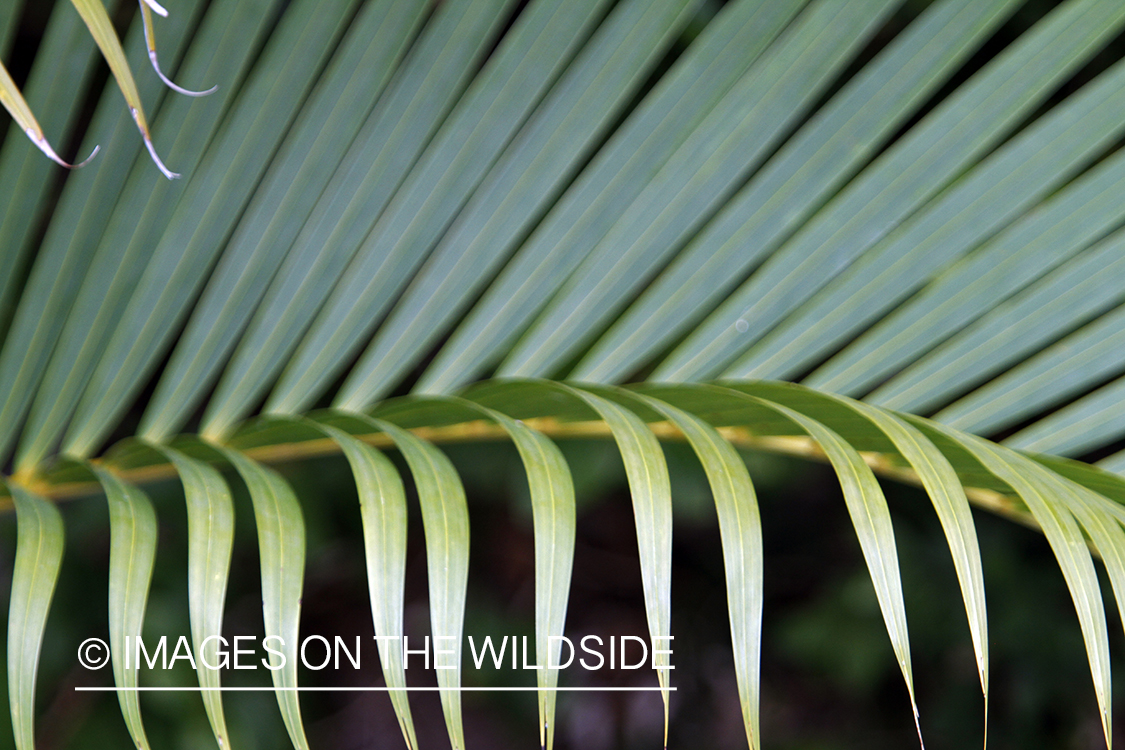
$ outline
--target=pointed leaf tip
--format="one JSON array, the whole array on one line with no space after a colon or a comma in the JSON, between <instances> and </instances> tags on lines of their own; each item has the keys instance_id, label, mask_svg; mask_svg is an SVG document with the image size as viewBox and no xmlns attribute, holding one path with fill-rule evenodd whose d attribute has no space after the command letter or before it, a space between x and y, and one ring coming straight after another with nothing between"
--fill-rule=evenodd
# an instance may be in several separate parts
<instances>
[{"instance_id":1,"label":"pointed leaf tip","mask_svg":"<svg viewBox=\"0 0 1125 750\"><path fill-rule=\"evenodd\" d=\"M154 162L167 179L171 180L180 178L181 174L170 171L163 163L156 151L153 143L150 137L146 134L144 141L147 149Z\"/></svg>"},{"instance_id":2,"label":"pointed leaf tip","mask_svg":"<svg viewBox=\"0 0 1125 750\"><path fill-rule=\"evenodd\" d=\"M97 146L87 159L77 165L73 165L60 158L48 142L42 129L4 65L0 62L0 103L9 113L18 125L37 148L56 163L68 169L84 166L99 151Z\"/></svg>"},{"instance_id":3,"label":"pointed leaf tip","mask_svg":"<svg viewBox=\"0 0 1125 750\"><path fill-rule=\"evenodd\" d=\"M130 107L130 112L142 135L146 148L154 162L167 179L177 179L181 176L179 173L171 172L164 164L156 151L151 135L144 117L140 110L134 107Z\"/></svg>"},{"instance_id":4,"label":"pointed leaf tip","mask_svg":"<svg viewBox=\"0 0 1125 750\"><path fill-rule=\"evenodd\" d=\"M38 133L32 128L25 129L26 134L38 148L54 162L68 169L77 169L82 167L89 163L96 155L100 151L100 146L96 145L88 157L84 160L76 164L70 163L62 159L53 149L45 137Z\"/></svg>"}]
</instances>

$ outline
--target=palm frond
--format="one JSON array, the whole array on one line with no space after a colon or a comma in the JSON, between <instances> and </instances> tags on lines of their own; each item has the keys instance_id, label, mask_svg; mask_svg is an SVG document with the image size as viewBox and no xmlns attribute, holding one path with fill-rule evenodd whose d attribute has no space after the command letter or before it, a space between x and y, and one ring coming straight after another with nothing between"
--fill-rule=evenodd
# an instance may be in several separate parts
<instances>
[{"instance_id":1,"label":"palm frond","mask_svg":"<svg viewBox=\"0 0 1125 750\"><path fill-rule=\"evenodd\" d=\"M1019 0L936 0L916 14L894 0L542 0L180 0L158 24L142 1L120 46L101 0L55 6L21 95L3 67L0 94L16 120L0 145L0 451L6 472L0 501L15 510L18 536L8 628L9 697L17 750L32 750L36 667L65 537L56 502L100 488L110 506L110 633L121 711L137 747L148 747L125 639L141 633L156 548L156 517L142 485L178 476L187 502L189 609L196 653L221 630L234 530L231 475L247 488L257 529L265 632L285 663L271 673L284 725L295 748L308 747L296 687L306 535L300 499L275 468L299 456L342 452L356 479L373 617L386 684L408 748L418 747L400 655L390 642L403 635L407 473L422 505L434 635L453 639L436 672L451 746L465 748L460 695L471 512L457 469L437 444L464 439L511 440L527 472L535 539L535 652L540 665L558 662L575 542L575 484L555 440L582 435L611 440L621 456L632 497L648 630L655 650L671 633L672 484L659 440L686 440L702 464L717 507L741 711L749 746L758 749L763 550L757 498L739 447L826 460L836 472L912 706L916 695L891 512L875 475L920 484L931 498L956 566L985 704L989 699L989 651L983 573L969 502L1041 528L1059 563L1078 613L1108 747L1112 734L1108 628L1093 553L1104 562L1121 610L1125 581L1125 496L1123 315L1125 64L1118 59L1125 8L1118 0L1065 0L1025 30L1015 19ZM24 135L103 148L84 170L57 175ZM537 672L540 743L553 747L559 669ZM219 747L230 746L217 671L198 668L205 709ZM21 3L0 9L0 56L7 55ZM668 724L670 664L657 650L653 662ZM152 170L157 144L185 179L169 183ZM191 98L171 83L219 86L214 96ZM97 43L115 79L97 91ZM402 477L383 449L404 456Z\"/></svg>"}]
</instances>

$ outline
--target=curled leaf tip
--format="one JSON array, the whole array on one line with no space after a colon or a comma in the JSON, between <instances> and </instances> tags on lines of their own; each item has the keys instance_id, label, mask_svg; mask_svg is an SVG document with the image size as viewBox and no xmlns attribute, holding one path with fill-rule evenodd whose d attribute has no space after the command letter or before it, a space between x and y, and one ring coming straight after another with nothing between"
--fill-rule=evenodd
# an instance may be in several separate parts
<instances>
[{"instance_id":1,"label":"curled leaf tip","mask_svg":"<svg viewBox=\"0 0 1125 750\"><path fill-rule=\"evenodd\" d=\"M171 171L165 166L156 151L149 131L142 114L135 108L130 108L130 111L141 133L148 152L155 163L167 179L179 179L182 175Z\"/></svg>"},{"instance_id":2,"label":"curled leaf tip","mask_svg":"<svg viewBox=\"0 0 1125 750\"><path fill-rule=\"evenodd\" d=\"M87 164L97 155L100 150L100 145L95 145L90 154L82 161L78 163L71 166L71 168L79 168L83 167Z\"/></svg>"},{"instance_id":3,"label":"curled leaf tip","mask_svg":"<svg viewBox=\"0 0 1125 750\"><path fill-rule=\"evenodd\" d=\"M159 78L166 86L180 94L192 97L202 97L215 93L218 89L217 85L202 91L197 91L184 88L176 84L165 75L159 66L157 54L155 50L149 50L149 57L152 65Z\"/></svg>"},{"instance_id":4,"label":"curled leaf tip","mask_svg":"<svg viewBox=\"0 0 1125 750\"><path fill-rule=\"evenodd\" d=\"M84 160L76 164L69 163L58 156L46 139L32 128L27 128L25 133L40 150L52 160L58 164L68 169L76 169L85 166L88 162L92 160L99 150L100 146L95 146L90 155Z\"/></svg>"},{"instance_id":5,"label":"curled leaf tip","mask_svg":"<svg viewBox=\"0 0 1125 750\"><path fill-rule=\"evenodd\" d=\"M171 171L164 165L157 153L151 138L146 136L144 140L146 147L149 152L151 157L157 166L168 180L179 179L182 175Z\"/></svg>"},{"instance_id":6,"label":"curled leaf tip","mask_svg":"<svg viewBox=\"0 0 1125 750\"><path fill-rule=\"evenodd\" d=\"M141 0L153 11L163 17L168 17L168 11L164 7L154 0Z\"/></svg>"}]
</instances>

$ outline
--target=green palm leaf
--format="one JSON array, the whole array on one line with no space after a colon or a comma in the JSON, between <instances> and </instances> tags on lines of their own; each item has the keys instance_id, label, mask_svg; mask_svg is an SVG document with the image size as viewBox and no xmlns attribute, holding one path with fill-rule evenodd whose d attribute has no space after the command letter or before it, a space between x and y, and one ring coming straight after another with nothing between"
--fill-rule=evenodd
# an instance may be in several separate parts
<instances>
[{"instance_id":1,"label":"green palm leaf","mask_svg":"<svg viewBox=\"0 0 1125 750\"><path fill-rule=\"evenodd\" d=\"M595 436L620 454L632 501L647 626L654 645L672 643L674 498L661 440L686 440L701 464L718 516L741 717L750 747L761 747L763 538L753 479L738 450L778 452L828 462L835 470L912 705L916 691L891 512L875 475L920 485L933 501L959 581L986 712L991 692L984 573L970 502L1042 529L1073 597L1108 746L1112 736L1109 635L1094 558L1103 561L1121 610L1125 585L1125 362L1124 203L1125 68L1112 41L1125 26L1125 6L1115 0L1065 0L1043 13L1017 0L732 0L719 8L703 0L235 0L148 2L112 18L100 0L55 4L35 53L15 33L32 2L0 7L0 99L14 119L0 146L0 509L13 509L18 534L8 629L9 699L17 748L32 748L38 656L65 539L58 501L102 492L110 506L110 632L121 713L136 744L145 748L137 664L123 662L126 637L141 635L157 538L155 481L178 476L187 502L188 608L194 648L222 632L234 530L233 474L248 490L258 537L264 634L284 640L285 667L271 672L282 721L295 748L308 747L299 698L298 653L306 554L318 540L285 473L299 457L342 453L356 481L373 622L386 686L408 748L417 747L404 664L392 640L405 637L408 483L421 501L432 634L455 639L436 674L450 744L465 748L460 647L469 595L469 499L458 466L437 444L505 440L516 446L532 503L538 730L544 748L556 743L559 642L565 630L576 536L576 484L557 440ZM197 669L207 717L219 746L231 745L217 672ZM47 141L103 152L85 169L59 173L35 148L62 162ZM675 672L659 649L652 659L668 736ZM155 142L184 176L175 183L158 177L141 144L168 178ZM202 99L171 81L219 89Z\"/></svg>"},{"instance_id":2,"label":"green palm leaf","mask_svg":"<svg viewBox=\"0 0 1125 750\"><path fill-rule=\"evenodd\" d=\"M61 515L52 503L17 487L12 492L19 532L13 576L8 629L8 685L12 723L16 746L20 750L29 750L34 747L34 711L37 668L50 601L54 592L63 553L64 530Z\"/></svg>"}]
</instances>

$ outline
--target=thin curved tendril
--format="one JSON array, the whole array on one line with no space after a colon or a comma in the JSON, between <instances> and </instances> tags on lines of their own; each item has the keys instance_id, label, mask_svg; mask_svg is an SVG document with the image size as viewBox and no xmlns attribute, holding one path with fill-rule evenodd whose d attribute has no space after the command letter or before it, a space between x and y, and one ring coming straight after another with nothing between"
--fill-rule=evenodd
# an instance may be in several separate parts
<instances>
[{"instance_id":1,"label":"thin curved tendril","mask_svg":"<svg viewBox=\"0 0 1125 750\"><path fill-rule=\"evenodd\" d=\"M160 79L165 85L178 93L192 97L200 97L210 95L219 89L217 85L203 91L196 91L184 88L176 84L164 74L159 65L155 39L155 34L149 9L151 8L161 15L166 16L168 12L151 0L139 0L141 7L141 12L145 38L148 49L148 55L153 68Z\"/></svg>"},{"instance_id":2,"label":"thin curved tendril","mask_svg":"<svg viewBox=\"0 0 1125 750\"><path fill-rule=\"evenodd\" d=\"M179 179L182 175L171 171L163 164L156 152L153 144L151 138L146 136L144 139L145 145L149 152L151 157L164 175L169 179Z\"/></svg>"},{"instance_id":3,"label":"thin curved tendril","mask_svg":"<svg viewBox=\"0 0 1125 750\"><path fill-rule=\"evenodd\" d=\"M219 89L218 85L213 86L209 89L201 91L190 90L182 87L176 84L167 77L162 71L158 62L156 49L149 50L149 57L153 67L158 76L165 85L180 94L192 97L200 97L207 96L214 93Z\"/></svg>"},{"instance_id":4,"label":"thin curved tendril","mask_svg":"<svg viewBox=\"0 0 1125 750\"><path fill-rule=\"evenodd\" d=\"M132 116L142 131L144 141L147 149L151 157L162 173L169 179L177 179L182 176L178 173L172 172L162 162L156 151L150 135L146 127L142 124L136 109L131 109Z\"/></svg>"},{"instance_id":5,"label":"thin curved tendril","mask_svg":"<svg viewBox=\"0 0 1125 750\"><path fill-rule=\"evenodd\" d=\"M24 132L42 152L59 165L69 169L75 169L83 167L93 159L100 150L100 146L96 145L88 157L84 160L76 164L67 162L57 155L46 139L42 137L31 128L29 128Z\"/></svg>"}]
</instances>

